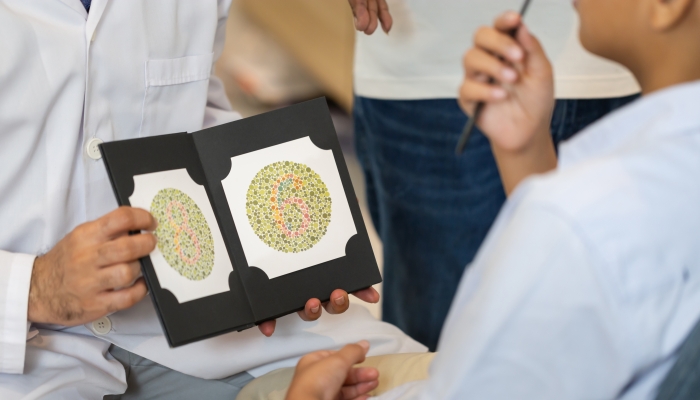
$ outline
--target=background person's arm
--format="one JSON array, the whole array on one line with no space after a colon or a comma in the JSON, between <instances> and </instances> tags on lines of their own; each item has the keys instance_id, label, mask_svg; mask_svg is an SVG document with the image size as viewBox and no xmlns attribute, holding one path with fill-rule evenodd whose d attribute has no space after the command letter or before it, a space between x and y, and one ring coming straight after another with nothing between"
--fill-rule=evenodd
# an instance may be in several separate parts
<instances>
[{"instance_id":1,"label":"background person's arm","mask_svg":"<svg viewBox=\"0 0 700 400\"><path fill-rule=\"evenodd\" d=\"M498 17L494 27L482 27L475 36L475 46L464 56L465 78L460 91L460 103L465 111L472 115L477 102L481 101L487 103L477 124L490 140L506 193L510 194L521 181L531 175L546 172L557 167L556 153L549 129L554 106L553 71L544 51L537 39L522 25L520 16L513 11ZM509 35L515 28L517 32L514 38Z\"/></svg>"}]
</instances>

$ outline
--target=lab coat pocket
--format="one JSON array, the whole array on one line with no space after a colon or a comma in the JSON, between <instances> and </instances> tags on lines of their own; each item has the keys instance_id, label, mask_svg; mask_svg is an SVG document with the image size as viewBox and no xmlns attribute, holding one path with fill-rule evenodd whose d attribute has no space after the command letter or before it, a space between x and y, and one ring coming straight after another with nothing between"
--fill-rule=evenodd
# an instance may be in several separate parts
<instances>
[{"instance_id":1,"label":"lab coat pocket","mask_svg":"<svg viewBox=\"0 0 700 400\"><path fill-rule=\"evenodd\" d=\"M146 62L145 71L145 86L140 133L141 137L181 132L193 132L202 128L207 99L209 79L212 69L213 52L208 54L197 55L171 59L151 59Z\"/></svg>"}]
</instances>

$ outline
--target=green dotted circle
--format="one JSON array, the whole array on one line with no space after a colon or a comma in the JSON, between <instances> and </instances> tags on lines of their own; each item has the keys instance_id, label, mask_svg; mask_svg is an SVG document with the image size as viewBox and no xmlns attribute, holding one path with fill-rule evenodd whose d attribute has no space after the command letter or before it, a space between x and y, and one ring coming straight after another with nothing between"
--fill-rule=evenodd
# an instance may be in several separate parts
<instances>
[{"instance_id":1,"label":"green dotted circle","mask_svg":"<svg viewBox=\"0 0 700 400\"><path fill-rule=\"evenodd\" d=\"M212 271L214 264L214 244L210 228L202 212L195 202L185 193L176 189L168 188L159 191L152 201L150 212L158 222L158 226L155 232L158 242L158 247L169 265L181 275L187 279L197 281L205 279Z\"/></svg>"},{"instance_id":2,"label":"green dotted circle","mask_svg":"<svg viewBox=\"0 0 700 400\"><path fill-rule=\"evenodd\" d=\"M310 249L319 242L326 232L331 219L331 198L328 189L318 174L306 165L289 161L281 161L267 166L260 170L250 184L246 198L246 209L249 222L257 236L272 249L287 253L297 253Z\"/></svg>"}]
</instances>

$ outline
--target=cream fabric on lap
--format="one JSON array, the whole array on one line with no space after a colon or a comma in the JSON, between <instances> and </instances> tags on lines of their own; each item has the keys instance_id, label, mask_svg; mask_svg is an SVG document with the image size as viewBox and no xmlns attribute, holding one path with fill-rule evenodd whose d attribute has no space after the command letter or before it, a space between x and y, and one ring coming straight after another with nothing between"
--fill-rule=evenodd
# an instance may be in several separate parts
<instances>
[{"instance_id":1,"label":"cream fabric on lap","mask_svg":"<svg viewBox=\"0 0 700 400\"><path fill-rule=\"evenodd\" d=\"M395 354L382 356L368 357L359 367L374 367L378 369L380 374L379 386L369 394L377 396L410 382L427 379L429 367L436 353L409 353L407 354ZM294 374L294 368L283 368L271 372L256 379L246 385L236 398L236 400L284 400Z\"/></svg>"}]
</instances>

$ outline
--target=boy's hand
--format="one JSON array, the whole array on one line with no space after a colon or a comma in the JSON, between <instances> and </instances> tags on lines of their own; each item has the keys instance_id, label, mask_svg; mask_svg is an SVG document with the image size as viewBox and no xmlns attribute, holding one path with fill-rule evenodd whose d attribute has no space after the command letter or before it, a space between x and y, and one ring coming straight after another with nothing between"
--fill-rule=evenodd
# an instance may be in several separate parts
<instances>
[{"instance_id":1,"label":"boy's hand","mask_svg":"<svg viewBox=\"0 0 700 400\"><path fill-rule=\"evenodd\" d=\"M389 32L393 23L386 0L348 0L353 12L355 19L355 28L359 31L361 31L368 35L373 34L380 23L385 33Z\"/></svg>"},{"instance_id":2,"label":"boy's hand","mask_svg":"<svg viewBox=\"0 0 700 400\"><path fill-rule=\"evenodd\" d=\"M494 27L485 27L480 29L475 36L475 46L467 52L464 58L464 65L466 76L460 91L460 104L465 111L472 115L477 102L482 101L486 104L476 125L488 136L493 146L505 151L518 152L530 146L538 135L548 135L554 105L553 76L552 68L539 42L522 23L521 17L516 12L509 12L496 19ZM509 33L517 29L514 39Z\"/></svg>"},{"instance_id":3,"label":"boy's hand","mask_svg":"<svg viewBox=\"0 0 700 400\"><path fill-rule=\"evenodd\" d=\"M147 290L141 275L139 259L149 254L156 247L156 238L150 233L128 236L129 231L153 231L158 223L147 211L128 207L120 208L94 221L85 223L77 227L59 242L46 254L36 259L32 273L29 296L28 321L73 326L96 320L112 312L131 307L145 297Z\"/></svg>"},{"instance_id":4,"label":"boy's hand","mask_svg":"<svg viewBox=\"0 0 700 400\"><path fill-rule=\"evenodd\" d=\"M375 368L353 368L355 364L363 362L366 354L369 349L369 342L363 341L357 344L348 345L339 351L322 351L311 353L300 360L296 368L294 377L287 393L286 399L303 400L330 400L367 399L368 393L377 387L379 374Z\"/></svg>"},{"instance_id":5,"label":"boy's hand","mask_svg":"<svg viewBox=\"0 0 700 400\"><path fill-rule=\"evenodd\" d=\"M322 314L321 305L331 314L339 314L345 312L349 307L349 300L347 292L337 288L330 296L330 301L322 304L319 299L312 299L308 300L303 311L299 311L298 314L304 321L313 321L319 318ZM380 297L379 293L372 287L365 289L352 294L362 300L371 303L377 303ZM265 321L258 326L261 332L266 336L271 336L274 332L276 321Z\"/></svg>"}]
</instances>

